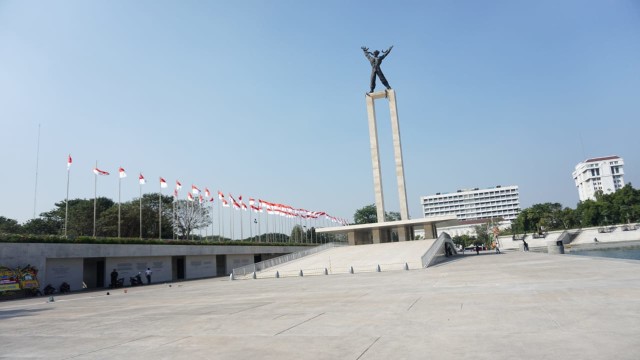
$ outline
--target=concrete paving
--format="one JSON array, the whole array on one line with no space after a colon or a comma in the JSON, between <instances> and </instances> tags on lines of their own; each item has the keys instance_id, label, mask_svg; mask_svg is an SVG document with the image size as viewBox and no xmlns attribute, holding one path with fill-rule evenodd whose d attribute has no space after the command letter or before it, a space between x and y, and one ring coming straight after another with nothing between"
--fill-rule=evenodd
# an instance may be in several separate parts
<instances>
[{"instance_id":1,"label":"concrete paving","mask_svg":"<svg viewBox=\"0 0 640 360\"><path fill-rule=\"evenodd\" d=\"M429 269L231 281L225 278L156 285L114 291L107 297L105 291L58 296L49 304L44 297L0 303L0 358L95 359L133 358L142 359L413 359L638 359L640 351L640 263L636 261L534 253L510 252L498 255L489 252L479 255L464 255Z\"/></svg>"}]
</instances>

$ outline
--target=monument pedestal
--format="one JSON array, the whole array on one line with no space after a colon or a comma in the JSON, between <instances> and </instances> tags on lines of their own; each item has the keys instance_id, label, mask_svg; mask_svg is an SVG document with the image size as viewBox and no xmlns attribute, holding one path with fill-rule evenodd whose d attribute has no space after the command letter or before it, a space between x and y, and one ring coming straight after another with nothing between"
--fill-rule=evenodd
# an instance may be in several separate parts
<instances>
[{"instance_id":1,"label":"monument pedestal","mask_svg":"<svg viewBox=\"0 0 640 360\"><path fill-rule=\"evenodd\" d=\"M366 94L366 98L370 138L370 145L376 206L378 222L385 222L384 216L385 212L382 182L377 129L377 123L375 109L375 100L387 98L389 100L389 104L394 152L395 166L395 170L397 182L401 220L409 220L404 172L402 151L400 135L398 115L395 90L390 89L384 91L374 92Z\"/></svg>"}]
</instances>

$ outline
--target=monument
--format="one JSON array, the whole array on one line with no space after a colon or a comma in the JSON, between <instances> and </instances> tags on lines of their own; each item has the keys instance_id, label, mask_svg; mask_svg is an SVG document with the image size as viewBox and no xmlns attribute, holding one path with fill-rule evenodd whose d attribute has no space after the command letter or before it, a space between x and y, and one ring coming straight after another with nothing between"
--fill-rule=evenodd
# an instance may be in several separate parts
<instances>
[{"instance_id":1,"label":"monument","mask_svg":"<svg viewBox=\"0 0 640 360\"><path fill-rule=\"evenodd\" d=\"M370 145L374 184L375 201L376 205L378 222L384 222L384 201L379 154L377 127L377 122L375 110L375 100L387 98L389 101L389 106L391 122L396 175L400 208L401 220L409 220L404 172L403 159L400 135L396 97L395 91L390 86L381 70L380 66L383 59L389 54L393 47L391 46L379 56L380 52L376 49L373 53L369 52L367 47L361 48L370 62L372 67L370 82L370 92L365 95L366 100L369 126ZM376 75L387 89L384 91L374 92L376 83Z\"/></svg>"},{"instance_id":2,"label":"monument","mask_svg":"<svg viewBox=\"0 0 640 360\"><path fill-rule=\"evenodd\" d=\"M436 225L447 226L457 224L456 215L448 215L410 220L408 211L404 169L396 98L396 94L389 84L381 69L381 63L389 54L393 48L393 46L381 52L377 50L370 52L368 47L360 47L371 64L370 91L365 94L369 128L371 157L373 174L375 202L378 223L369 224L361 224L338 227L316 229L316 233L323 233L346 234L350 245L378 243L397 241L406 241L415 239L414 230L417 226L422 228L426 239L435 239L437 235ZM397 221L385 221L385 210L378 142L377 123L375 108L375 100L387 99L389 106L394 153L396 177L401 219ZM387 89L375 92L377 78Z\"/></svg>"}]
</instances>

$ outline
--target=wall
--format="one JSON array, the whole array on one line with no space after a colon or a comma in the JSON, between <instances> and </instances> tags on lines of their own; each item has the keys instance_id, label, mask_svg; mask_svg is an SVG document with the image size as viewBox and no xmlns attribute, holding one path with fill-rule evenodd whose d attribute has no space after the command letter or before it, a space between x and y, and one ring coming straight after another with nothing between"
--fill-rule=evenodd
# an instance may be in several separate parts
<instances>
[{"instance_id":1,"label":"wall","mask_svg":"<svg viewBox=\"0 0 640 360\"><path fill-rule=\"evenodd\" d=\"M186 277L190 279L203 278L208 277L212 277L217 276L216 267L216 257L212 255L207 256L187 256L185 260L186 273Z\"/></svg>"},{"instance_id":2,"label":"wall","mask_svg":"<svg viewBox=\"0 0 640 360\"><path fill-rule=\"evenodd\" d=\"M233 269L254 263L253 255L228 255L226 261L226 269L227 273L231 273Z\"/></svg>"},{"instance_id":3,"label":"wall","mask_svg":"<svg viewBox=\"0 0 640 360\"><path fill-rule=\"evenodd\" d=\"M70 259L46 259L46 273L43 278L39 273L40 289L44 288L47 284L51 284L57 291L63 282L67 282L70 286L72 291L83 289L83 258L72 258Z\"/></svg>"},{"instance_id":4,"label":"wall","mask_svg":"<svg viewBox=\"0 0 640 360\"><path fill-rule=\"evenodd\" d=\"M166 256L162 257L119 257L106 259L105 280L105 284L110 284L110 274L115 267L118 273L118 278L125 278L125 286L130 285L130 277L134 276L140 272L144 283L146 284L145 271L148 267L153 271L151 278L152 283L165 282L170 282L172 279L172 274L171 257Z\"/></svg>"}]
</instances>

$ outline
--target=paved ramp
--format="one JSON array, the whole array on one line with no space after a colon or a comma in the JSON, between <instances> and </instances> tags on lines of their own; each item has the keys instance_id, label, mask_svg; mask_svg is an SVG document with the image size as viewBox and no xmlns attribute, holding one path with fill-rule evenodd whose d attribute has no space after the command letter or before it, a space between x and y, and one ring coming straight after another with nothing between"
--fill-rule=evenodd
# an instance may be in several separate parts
<instances>
[{"instance_id":1,"label":"paved ramp","mask_svg":"<svg viewBox=\"0 0 640 360\"><path fill-rule=\"evenodd\" d=\"M411 269L422 268L421 258L436 240L425 240L339 247L334 248L261 271L256 274L257 278L268 278L275 277L277 271L280 277L299 276L300 270L306 275L314 275L323 274L327 268L328 274L347 273L353 268L354 272L373 272L377 270L377 266L381 266L381 271L398 270L403 270L406 264Z\"/></svg>"}]
</instances>

